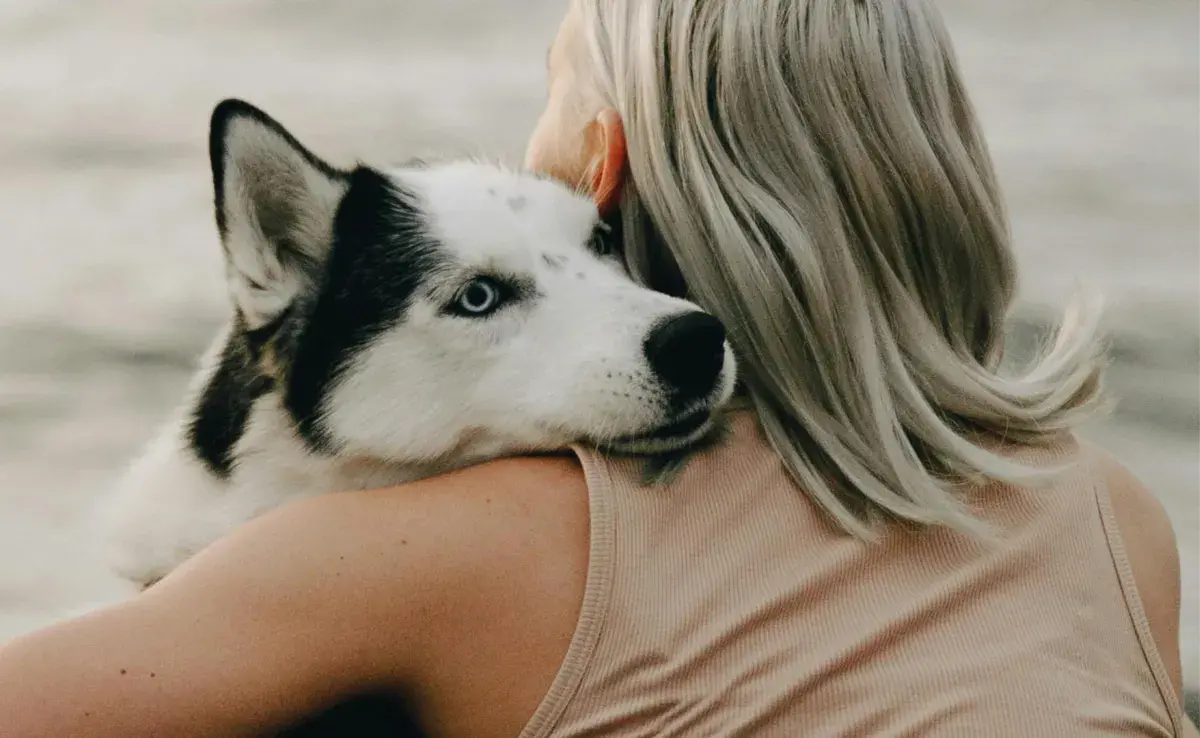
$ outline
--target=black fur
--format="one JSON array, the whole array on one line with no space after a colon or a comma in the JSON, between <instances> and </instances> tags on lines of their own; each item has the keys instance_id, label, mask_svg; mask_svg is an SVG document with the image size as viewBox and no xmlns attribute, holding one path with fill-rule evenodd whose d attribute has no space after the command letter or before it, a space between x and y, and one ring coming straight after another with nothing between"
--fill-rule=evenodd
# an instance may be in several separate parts
<instances>
[{"instance_id":1,"label":"black fur","mask_svg":"<svg viewBox=\"0 0 1200 738\"><path fill-rule=\"evenodd\" d=\"M400 322L425 274L437 264L432 238L425 230L415 195L374 169L362 166L350 171L337 170L307 150L277 122L251 104L226 99L212 112L209 145L217 226L223 240L227 235L225 185L229 125L244 116L273 131L323 174L346 184L347 191L337 210L330 249L323 264L301 264L313 278L313 286L270 324L250 331L239 314L213 374L203 389L189 426L188 440L199 459L219 477L228 478L234 469L233 449L243 435L254 402L267 392L279 390L303 440L315 452L336 453L339 444L321 420L328 391L347 369L351 357L381 333ZM331 708L277 734L289 738L317 738L329 736L420 738L423 734L407 705L388 696L364 695Z\"/></svg>"},{"instance_id":2,"label":"black fur","mask_svg":"<svg viewBox=\"0 0 1200 738\"><path fill-rule=\"evenodd\" d=\"M262 370L262 353L279 337L282 327L293 321L293 311L288 310L269 325L249 331L240 314L234 316L233 328L220 355L214 372L202 389L188 426L187 438L192 451L207 468L219 478L226 479L232 474L234 466L234 448L243 435L254 402L275 387L275 381ZM211 117L209 137L209 152L214 194L214 209L218 231L223 242L227 235L225 188L229 127L238 118L248 118L272 131L296 150L312 166L331 178L344 180L348 175L333 168L310 152L279 124L261 110L243 101L230 99L217 104Z\"/></svg>"},{"instance_id":3,"label":"black fur","mask_svg":"<svg viewBox=\"0 0 1200 738\"><path fill-rule=\"evenodd\" d=\"M224 480L233 472L233 449L243 435L254 402L273 387L272 379L261 374L252 344L248 340L241 321L237 320L218 361L216 369L202 390L188 427L188 439L190 448L212 473Z\"/></svg>"},{"instance_id":4,"label":"black fur","mask_svg":"<svg viewBox=\"0 0 1200 738\"><path fill-rule=\"evenodd\" d=\"M204 390L191 425L189 439L199 458L219 477L226 478L233 472L233 449L243 433L254 401L277 384L263 373L262 353L269 350L285 404L295 422L300 436L314 453L335 453L339 446L321 420L328 391L344 372L353 354L401 319L423 275L434 263L432 239L425 233L415 196L376 170L363 166L350 171L336 169L308 150L274 119L246 102L229 99L218 104L212 114L209 141L217 228L223 241L227 235L225 184L230 126L237 118L247 118L275 133L323 175L346 184L347 191L338 207L331 246L323 264L298 264L313 277L313 287L270 324L249 333L239 315L235 320L235 330L221 357L216 373Z\"/></svg>"},{"instance_id":5,"label":"black fur","mask_svg":"<svg viewBox=\"0 0 1200 738\"><path fill-rule=\"evenodd\" d=\"M342 376L355 352L369 344L377 336L400 322L424 276L436 265L434 242L426 231L415 196L384 175L368 167L360 167L349 175L350 185L335 219L333 244L324 271L323 280L304 316L304 324L296 337L284 403L295 420L302 438L315 452L336 453L339 444L323 423L322 412L328 389Z\"/></svg>"}]
</instances>

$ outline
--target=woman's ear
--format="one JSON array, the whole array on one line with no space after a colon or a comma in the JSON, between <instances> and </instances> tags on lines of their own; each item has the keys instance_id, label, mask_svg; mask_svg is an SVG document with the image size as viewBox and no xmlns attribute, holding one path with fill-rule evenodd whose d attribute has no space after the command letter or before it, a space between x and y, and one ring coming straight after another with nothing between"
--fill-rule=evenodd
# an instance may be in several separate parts
<instances>
[{"instance_id":1,"label":"woman's ear","mask_svg":"<svg viewBox=\"0 0 1200 738\"><path fill-rule=\"evenodd\" d=\"M605 109L589 124L593 165L592 172L591 190L599 213L603 216L608 214L618 205L628 168L626 141L622 120L616 110Z\"/></svg>"}]
</instances>

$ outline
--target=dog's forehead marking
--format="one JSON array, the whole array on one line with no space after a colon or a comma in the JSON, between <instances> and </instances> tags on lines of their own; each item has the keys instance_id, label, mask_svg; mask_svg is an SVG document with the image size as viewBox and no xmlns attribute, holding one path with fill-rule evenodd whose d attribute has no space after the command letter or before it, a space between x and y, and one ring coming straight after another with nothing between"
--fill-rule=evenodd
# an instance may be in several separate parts
<instances>
[{"instance_id":1,"label":"dog's forehead marking","mask_svg":"<svg viewBox=\"0 0 1200 738\"><path fill-rule=\"evenodd\" d=\"M564 265L563 259L585 247L597 218L594 203L557 182L488 165L466 162L456 162L420 170L400 170L393 174L420 194L429 218L428 228L444 245L466 261L487 263L528 271L540 259L547 267Z\"/></svg>"}]
</instances>

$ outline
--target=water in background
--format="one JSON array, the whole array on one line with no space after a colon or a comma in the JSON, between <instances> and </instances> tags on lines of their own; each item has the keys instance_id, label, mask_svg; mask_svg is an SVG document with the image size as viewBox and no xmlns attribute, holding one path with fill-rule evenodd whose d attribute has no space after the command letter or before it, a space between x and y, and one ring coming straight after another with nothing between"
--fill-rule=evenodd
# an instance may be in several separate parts
<instances>
[{"instance_id":1,"label":"water in background","mask_svg":"<svg viewBox=\"0 0 1200 738\"><path fill-rule=\"evenodd\" d=\"M193 364L225 313L221 264L212 219L205 139L210 108L223 96L241 96L267 109L317 151L345 164L359 158L382 163L432 151L518 155L544 98L544 54L564 3L560 0L172 0L4 0L0 9L0 457L0 639L27 626L56 604L65 570L83 584L93 573L75 545L81 505L102 490L179 397ZM1017 333L1027 336L1043 324L1046 306L1060 305L1077 277L1097 284L1109 294L1116 361L1111 378L1123 401L1114 418L1088 433L1111 448L1161 497L1175 524L1183 554L1185 671L1190 685L1200 684L1200 552L1200 422L1197 90L1197 8L1190 0L945 0L943 4L1007 190L1025 279Z\"/></svg>"}]
</instances>

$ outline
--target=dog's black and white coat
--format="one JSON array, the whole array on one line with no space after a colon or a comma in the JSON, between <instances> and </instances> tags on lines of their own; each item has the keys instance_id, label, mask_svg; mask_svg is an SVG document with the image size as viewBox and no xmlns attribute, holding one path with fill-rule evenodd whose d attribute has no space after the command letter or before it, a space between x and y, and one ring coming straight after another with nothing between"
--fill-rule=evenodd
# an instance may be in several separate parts
<instances>
[{"instance_id":1,"label":"dog's black and white coat","mask_svg":"<svg viewBox=\"0 0 1200 738\"><path fill-rule=\"evenodd\" d=\"M210 145L217 221L225 256L234 317L216 342L178 415L133 466L106 510L104 530L114 568L137 588L153 583L194 553L248 519L285 501L332 491L387 486L503 455L559 449L578 441L632 452L660 452L686 447L710 432L715 414L732 394L736 367L721 324L692 304L635 285L609 250L593 202L548 179L472 162L452 162L384 171L364 166L342 171L318 159L270 117L242 101L221 102L212 115Z\"/></svg>"}]
</instances>

